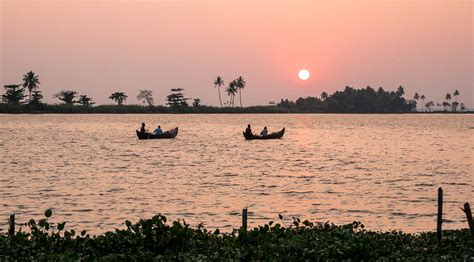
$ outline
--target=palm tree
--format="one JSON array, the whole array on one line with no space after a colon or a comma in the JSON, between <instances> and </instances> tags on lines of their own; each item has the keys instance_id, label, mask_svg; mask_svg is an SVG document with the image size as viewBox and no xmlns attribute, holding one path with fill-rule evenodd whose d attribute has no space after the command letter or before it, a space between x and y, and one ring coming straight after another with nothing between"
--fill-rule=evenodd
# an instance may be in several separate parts
<instances>
[{"instance_id":1,"label":"palm tree","mask_svg":"<svg viewBox=\"0 0 474 262\"><path fill-rule=\"evenodd\" d=\"M236 84L235 84L237 88L239 93L239 97L241 109L243 107L242 104L241 95L242 91L241 90L245 88L246 84L246 81L242 78L244 77L240 76L235 80L236 82Z\"/></svg>"},{"instance_id":2,"label":"palm tree","mask_svg":"<svg viewBox=\"0 0 474 262\"><path fill-rule=\"evenodd\" d=\"M95 104L95 102L92 102L92 98L91 98L86 95L80 95L80 97L77 102L82 105L87 107L88 106Z\"/></svg>"},{"instance_id":3,"label":"palm tree","mask_svg":"<svg viewBox=\"0 0 474 262\"><path fill-rule=\"evenodd\" d=\"M217 86L219 96L219 100L221 108L222 108L222 104L220 92L220 88L223 84L224 86L224 82L221 76L217 76L216 80L214 81L215 89Z\"/></svg>"},{"instance_id":4,"label":"palm tree","mask_svg":"<svg viewBox=\"0 0 474 262\"><path fill-rule=\"evenodd\" d=\"M418 100L420 97L418 93L415 93L413 98L415 101L419 101Z\"/></svg>"},{"instance_id":5,"label":"palm tree","mask_svg":"<svg viewBox=\"0 0 474 262\"><path fill-rule=\"evenodd\" d=\"M457 102L457 96L461 95L459 94L461 93L457 90L455 90L455 93L454 91L453 95L455 98L455 102Z\"/></svg>"},{"instance_id":6,"label":"palm tree","mask_svg":"<svg viewBox=\"0 0 474 262\"><path fill-rule=\"evenodd\" d=\"M325 101L328 97L328 96L327 92L322 92L321 95L321 100Z\"/></svg>"},{"instance_id":7,"label":"palm tree","mask_svg":"<svg viewBox=\"0 0 474 262\"><path fill-rule=\"evenodd\" d=\"M426 97L423 95L421 95L420 98L422 101L422 112L424 112L424 106L423 108L424 104L424 101Z\"/></svg>"},{"instance_id":8,"label":"palm tree","mask_svg":"<svg viewBox=\"0 0 474 262\"><path fill-rule=\"evenodd\" d=\"M428 102L427 102L425 106L426 106L426 107L429 111L430 113L431 111L431 107L434 106L434 102L432 101Z\"/></svg>"},{"instance_id":9,"label":"palm tree","mask_svg":"<svg viewBox=\"0 0 474 262\"><path fill-rule=\"evenodd\" d=\"M128 96L123 92L116 92L110 95L109 99L114 100L118 103L119 106L123 105L123 102L126 101L126 100Z\"/></svg>"},{"instance_id":10,"label":"palm tree","mask_svg":"<svg viewBox=\"0 0 474 262\"><path fill-rule=\"evenodd\" d=\"M39 80L39 76L34 73L35 72L29 71L31 72L27 72L23 77L23 87L27 87L29 92L29 103L31 100L31 95L32 91L38 89L38 85L40 84Z\"/></svg>"},{"instance_id":11,"label":"palm tree","mask_svg":"<svg viewBox=\"0 0 474 262\"><path fill-rule=\"evenodd\" d=\"M465 110L465 106L464 103L460 103L460 110L463 111Z\"/></svg>"},{"instance_id":12,"label":"palm tree","mask_svg":"<svg viewBox=\"0 0 474 262\"><path fill-rule=\"evenodd\" d=\"M76 91L67 90L63 90L53 96L64 102L67 105L72 105L78 101L74 101L75 97L76 97L77 93Z\"/></svg>"},{"instance_id":13,"label":"palm tree","mask_svg":"<svg viewBox=\"0 0 474 262\"><path fill-rule=\"evenodd\" d=\"M229 105L232 107L234 107L234 99L236 92L237 94L236 84L236 80L234 80L230 82L228 87L226 89L227 93L230 97Z\"/></svg>"}]
</instances>

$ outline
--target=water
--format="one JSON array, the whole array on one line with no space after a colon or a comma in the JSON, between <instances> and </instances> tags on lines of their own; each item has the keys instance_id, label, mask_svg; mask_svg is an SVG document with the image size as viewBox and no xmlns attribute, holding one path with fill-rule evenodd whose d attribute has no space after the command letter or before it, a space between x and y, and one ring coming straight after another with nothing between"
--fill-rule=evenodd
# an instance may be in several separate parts
<instances>
[{"instance_id":1,"label":"water","mask_svg":"<svg viewBox=\"0 0 474 262\"><path fill-rule=\"evenodd\" d=\"M281 213L287 222L294 216L313 221L341 223L361 221L371 230L403 230L409 232L436 230L437 190L440 185L444 189L446 228L467 228L464 215L460 208L467 201L474 202L473 170L473 152L474 115L306 115L0 115L0 228L5 230L8 214L15 212L20 223L32 218L39 219L47 208L53 208L53 221L68 221L67 228L84 229L97 233L124 227L123 223L127 218L133 221L161 213L172 219L184 218L191 225L202 223L209 228L220 228L228 231L241 225L241 208L248 207L250 227L278 219ZM138 141L134 132L143 121L155 127L158 123L166 130L179 125L180 130L177 139ZM285 126L288 130L282 140L245 141L240 133L251 122L255 130L267 125L272 132Z\"/></svg>"}]
</instances>

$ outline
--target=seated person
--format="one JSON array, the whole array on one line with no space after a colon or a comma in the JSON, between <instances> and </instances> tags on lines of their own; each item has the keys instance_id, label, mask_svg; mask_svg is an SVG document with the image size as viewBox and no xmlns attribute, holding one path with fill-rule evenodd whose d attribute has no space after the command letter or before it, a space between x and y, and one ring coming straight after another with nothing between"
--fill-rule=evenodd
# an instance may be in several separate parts
<instances>
[{"instance_id":1,"label":"seated person","mask_svg":"<svg viewBox=\"0 0 474 262\"><path fill-rule=\"evenodd\" d=\"M262 131L261 131L260 135L263 136L267 136L268 135L268 131L266 125Z\"/></svg>"},{"instance_id":2,"label":"seated person","mask_svg":"<svg viewBox=\"0 0 474 262\"><path fill-rule=\"evenodd\" d=\"M140 133L142 134L146 134L147 132L145 128L145 123L142 123L142 125L140 129Z\"/></svg>"},{"instance_id":3,"label":"seated person","mask_svg":"<svg viewBox=\"0 0 474 262\"><path fill-rule=\"evenodd\" d=\"M157 135L161 135L163 133L160 126L158 126L156 130L155 128L154 134Z\"/></svg>"},{"instance_id":4,"label":"seated person","mask_svg":"<svg viewBox=\"0 0 474 262\"><path fill-rule=\"evenodd\" d=\"M252 132L250 124L248 124L248 126L245 130L245 135L251 136L252 134Z\"/></svg>"}]
</instances>

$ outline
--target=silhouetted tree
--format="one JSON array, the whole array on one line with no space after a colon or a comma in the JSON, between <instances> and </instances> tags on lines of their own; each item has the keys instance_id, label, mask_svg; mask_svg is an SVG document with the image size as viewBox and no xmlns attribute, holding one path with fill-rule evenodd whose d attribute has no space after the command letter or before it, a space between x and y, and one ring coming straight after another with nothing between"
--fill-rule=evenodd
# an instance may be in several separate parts
<instances>
[{"instance_id":1,"label":"silhouetted tree","mask_svg":"<svg viewBox=\"0 0 474 262\"><path fill-rule=\"evenodd\" d=\"M420 97L418 93L415 93L413 99L417 102L418 101Z\"/></svg>"},{"instance_id":2,"label":"silhouetted tree","mask_svg":"<svg viewBox=\"0 0 474 262\"><path fill-rule=\"evenodd\" d=\"M123 105L124 101L129 97L123 92L113 92L109 97L109 99L114 100L119 106Z\"/></svg>"},{"instance_id":3,"label":"silhouetted tree","mask_svg":"<svg viewBox=\"0 0 474 262\"><path fill-rule=\"evenodd\" d=\"M88 107L86 106L90 106L94 104L96 103L94 102L92 102L92 98L91 98L86 95L80 95L80 96L77 102L82 105Z\"/></svg>"},{"instance_id":4,"label":"silhouetted tree","mask_svg":"<svg viewBox=\"0 0 474 262\"><path fill-rule=\"evenodd\" d=\"M69 105L74 105L72 104L78 101L74 101L75 96L76 98L77 93L78 92L74 91L63 90L61 91L53 96L53 97L57 98L62 101L66 104Z\"/></svg>"},{"instance_id":5,"label":"silhouetted tree","mask_svg":"<svg viewBox=\"0 0 474 262\"><path fill-rule=\"evenodd\" d=\"M38 89L38 85L40 85L39 78L34 72L30 71L31 72L27 72L23 77L23 87L28 89L29 93L29 97L28 102L31 102L31 99L32 91Z\"/></svg>"},{"instance_id":6,"label":"silhouetted tree","mask_svg":"<svg viewBox=\"0 0 474 262\"><path fill-rule=\"evenodd\" d=\"M323 101L327 100L328 96L327 92L322 92L321 95L321 100Z\"/></svg>"},{"instance_id":7,"label":"silhouetted tree","mask_svg":"<svg viewBox=\"0 0 474 262\"><path fill-rule=\"evenodd\" d=\"M461 93L457 90L455 90L455 93L454 91L453 95L455 98L455 102L457 102L457 96L461 95L459 94Z\"/></svg>"},{"instance_id":8,"label":"silhouetted tree","mask_svg":"<svg viewBox=\"0 0 474 262\"><path fill-rule=\"evenodd\" d=\"M222 104L220 91L220 87L225 84L224 83L224 82L221 76L217 76L216 80L214 82L215 88L219 89L218 90L219 100L221 108L222 108Z\"/></svg>"},{"instance_id":9,"label":"silhouetted tree","mask_svg":"<svg viewBox=\"0 0 474 262\"><path fill-rule=\"evenodd\" d=\"M239 99L241 108L243 107L242 104L242 98L241 93L242 95L242 89L244 89L246 85L246 81L244 80L242 76L239 76L235 81L235 86L237 89L239 93Z\"/></svg>"},{"instance_id":10,"label":"silhouetted tree","mask_svg":"<svg viewBox=\"0 0 474 262\"><path fill-rule=\"evenodd\" d=\"M184 89L178 88L176 89L171 89L171 94L167 96L167 104L171 107L183 106L187 107L188 105L187 100L189 100L189 98L185 98L183 93L181 92L185 90Z\"/></svg>"},{"instance_id":11,"label":"silhouetted tree","mask_svg":"<svg viewBox=\"0 0 474 262\"><path fill-rule=\"evenodd\" d=\"M5 91L6 89L5 94L2 95L3 101L5 103L18 105L22 103L20 102L27 96L23 94L25 90L24 88L20 88L20 85L4 85Z\"/></svg>"},{"instance_id":12,"label":"silhouetted tree","mask_svg":"<svg viewBox=\"0 0 474 262\"><path fill-rule=\"evenodd\" d=\"M139 95L138 93L137 98L140 102L141 99L144 105L146 103L150 106L154 105L153 104L152 90L140 90Z\"/></svg>"},{"instance_id":13,"label":"silhouetted tree","mask_svg":"<svg viewBox=\"0 0 474 262\"><path fill-rule=\"evenodd\" d=\"M457 111L457 107L459 106L459 103L455 101L453 103L452 101L451 108L452 106L452 111L455 112Z\"/></svg>"},{"instance_id":14,"label":"silhouetted tree","mask_svg":"<svg viewBox=\"0 0 474 262\"><path fill-rule=\"evenodd\" d=\"M465 107L464 103L460 103L460 109L461 111L465 111L466 108Z\"/></svg>"},{"instance_id":15,"label":"silhouetted tree","mask_svg":"<svg viewBox=\"0 0 474 262\"><path fill-rule=\"evenodd\" d=\"M422 112L424 112L424 107L423 109L424 103L424 101L426 97L424 96L426 95L421 95L420 99L422 100Z\"/></svg>"},{"instance_id":16,"label":"silhouetted tree","mask_svg":"<svg viewBox=\"0 0 474 262\"><path fill-rule=\"evenodd\" d=\"M199 98L195 98L193 101L192 105L194 106L192 107L200 107L200 99Z\"/></svg>"},{"instance_id":17,"label":"silhouetted tree","mask_svg":"<svg viewBox=\"0 0 474 262\"><path fill-rule=\"evenodd\" d=\"M43 98L42 91L41 91L35 90L37 91L33 91L32 94L31 101L29 102L31 105L38 106L43 104L42 101Z\"/></svg>"},{"instance_id":18,"label":"silhouetted tree","mask_svg":"<svg viewBox=\"0 0 474 262\"><path fill-rule=\"evenodd\" d=\"M432 101L428 102L427 102L425 106L426 106L426 107L429 111L430 113L431 111L431 107L434 106L434 102Z\"/></svg>"},{"instance_id":19,"label":"silhouetted tree","mask_svg":"<svg viewBox=\"0 0 474 262\"><path fill-rule=\"evenodd\" d=\"M229 103L231 107L234 107L234 99L235 95L237 92L236 84L236 80L234 80L230 82L228 88L227 86L226 91L229 97Z\"/></svg>"}]
</instances>

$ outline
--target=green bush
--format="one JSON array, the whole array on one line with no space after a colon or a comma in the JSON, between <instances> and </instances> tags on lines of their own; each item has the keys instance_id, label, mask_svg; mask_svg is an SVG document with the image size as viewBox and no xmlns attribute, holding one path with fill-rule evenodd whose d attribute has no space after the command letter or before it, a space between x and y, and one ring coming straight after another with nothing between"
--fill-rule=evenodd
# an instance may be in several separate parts
<instances>
[{"instance_id":1,"label":"green bush","mask_svg":"<svg viewBox=\"0 0 474 262\"><path fill-rule=\"evenodd\" d=\"M149 260L153 259L164 260L270 260L298 261L303 260L366 260L412 261L453 260L470 261L474 260L474 241L467 230L456 230L444 231L442 244L437 243L435 233L407 234L400 232L376 232L365 230L363 224L356 222L339 226L327 223L322 224L296 219L290 227L271 222L247 231L242 229L227 233L222 233L218 230L210 231L201 226L194 228L180 220L167 223L167 218L159 214L149 219L142 219L135 224L125 220L125 229L117 229L113 232L92 236L85 231L65 230L65 222L51 225L47 220L52 214L51 209L44 213L46 217L37 222L33 219L24 225L25 229L18 232L10 238L5 234L0 234L0 260L16 259L27 260Z\"/></svg>"}]
</instances>

